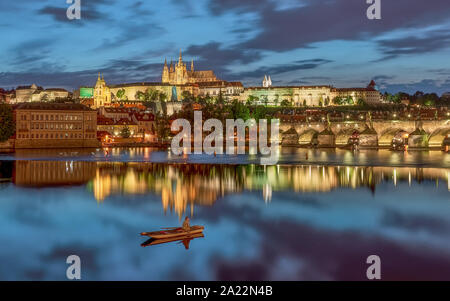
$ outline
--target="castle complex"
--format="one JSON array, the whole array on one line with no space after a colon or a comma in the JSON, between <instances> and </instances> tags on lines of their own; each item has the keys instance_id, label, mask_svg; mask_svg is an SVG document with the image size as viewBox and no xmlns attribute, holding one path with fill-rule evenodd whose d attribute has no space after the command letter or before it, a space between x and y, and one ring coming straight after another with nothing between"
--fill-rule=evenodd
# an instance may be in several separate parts
<instances>
[{"instance_id":1,"label":"castle complex","mask_svg":"<svg viewBox=\"0 0 450 301\"><path fill-rule=\"evenodd\" d=\"M216 98L220 96L224 99L230 101L236 99L245 103L250 99L256 104L276 106L280 105L307 106L315 106L320 107L332 105L335 98L347 98L349 104L356 104L363 101L369 104L378 104L381 100L381 96L373 80L366 88L336 88L330 85L299 86L274 86L270 76L265 75L261 86L244 87L241 82L230 82L220 79L215 75L213 70L195 70L194 61L190 61L190 68L184 61L180 50L178 61L168 63L164 61L160 82L145 82L108 85L100 73L94 87L83 87L74 93L74 97L83 99L82 103L94 108L108 107L117 104L127 103L137 105L144 100L158 100L168 102L169 111L175 111L181 108L181 102L187 93L195 97L211 97ZM34 85L29 87L20 87L16 90L15 101L10 102L28 102L52 100L57 97L67 97L68 92L64 90L49 89L45 90ZM151 98L148 93L152 94Z\"/></svg>"},{"instance_id":2,"label":"castle complex","mask_svg":"<svg viewBox=\"0 0 450 301\"><path fill-rule=\"evenodd\" d=\"M194 62L192 59L191 63L190 70L188 70L186 64L183 62L181 49L178 62L174 65L172 61L168 67L166 59L165 61L162 74L162 83L167 83L173 85L177 85L194 84L208 82L215 82L219 81L212 70L200 71L194 71Z\"/></svg>"}]
</instances>

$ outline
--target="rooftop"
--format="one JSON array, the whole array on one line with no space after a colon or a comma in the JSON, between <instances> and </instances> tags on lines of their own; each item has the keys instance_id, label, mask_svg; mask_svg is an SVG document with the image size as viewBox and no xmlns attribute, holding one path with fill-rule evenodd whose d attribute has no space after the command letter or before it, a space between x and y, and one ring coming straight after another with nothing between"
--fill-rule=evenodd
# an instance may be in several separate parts
<instances>
[{"instance_id":1,"label":"rooftop","mask_svg":"<svg viewBox=\"0 0 450 301\"><path fill-rule=\"evenodd\" d=\"M30 103L22 103L17 105L16 110L50 110L50 111L54 110L75 111L90 111L94 112L95 110L89 108L81 104L69 103L51 103L37 102L34 102Z\"/></svg>"}]
</instances>

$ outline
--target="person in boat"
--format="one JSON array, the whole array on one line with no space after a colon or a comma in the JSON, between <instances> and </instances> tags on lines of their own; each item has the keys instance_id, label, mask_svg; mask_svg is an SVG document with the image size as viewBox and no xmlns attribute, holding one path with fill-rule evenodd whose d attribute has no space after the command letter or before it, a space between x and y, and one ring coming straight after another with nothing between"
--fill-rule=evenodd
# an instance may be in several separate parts
<instances>
[{"instance_id":1,"label":"person in boat","mask_svg":"<svg viewBox=\"0 0 450 301\"><path fill-rule=\"evenodd\" d=\"M183 230L188 231L190 231L190 221L189 217L186 216L184 221L182 225Z\"/></svg>"}]
</instances>

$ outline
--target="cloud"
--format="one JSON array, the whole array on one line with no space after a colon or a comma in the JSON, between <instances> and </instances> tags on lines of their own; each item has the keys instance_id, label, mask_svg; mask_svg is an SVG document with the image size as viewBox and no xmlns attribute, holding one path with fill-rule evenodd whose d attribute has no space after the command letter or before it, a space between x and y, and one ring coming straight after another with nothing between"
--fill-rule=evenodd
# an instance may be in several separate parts
<instances>
[{"instance_id":1,"label":"cloud","mask_svg":"<svg viewBox=\"0 0 450 301\"><path fill-rule=\"evenodd\" d=\"M260 52L256 51L233 47L227 48L223 48L221 43L216 42L212 42L202 45L190 45L185 52L186 56L190 56L194 59L197 70L202 69L209 69L214 68L214 70L218 76L228 76L230 73L228 67L236 63L243 64L248 64L259 60L263 57Z\"/></svg>"},{"instance_id":2,"label":"cloud","mask_svg":"<svg viewBox=\"0 0 450 301\"><path fill-rule=\"evenodd\" d=\"M436 93L439 95L446 92L450 92L450 76L448 76L447 79L427 79L405 83L393 83L389 80L385 81L381 80L377 81L378 86L379 86L381 91L386 91L390 93L405 92L413 95L417 91L421 91L427 93Z\"/></svg>"},{"instance_id":3,"label":"cloud","mask_svg":"<svg viewBox=\"0 0 450 301\"><path fill-rule=\"evenodd\" d=\"M402 0L384 2L382 8L382 20L378 21L368 20L366 16L367 5L365 1L355 0L340 0L330 1L326 0L304 1L304 6L294 7L288 10L279 10L274 2L267 0L235 0L229 1L211 0L210 11L217 16L230 12L247 13L255 13L260 16L256 26L260 31L255 37L242 43L246 48L280 51L286 51L307 46L316 42L335 40L366 40L384 33L401 28L423 27L436 24L449 19L450 8L447 0L438 0L430 2Z\"/></svg>"},{"instance_id":4,"label":"cloud","mask_svg":"<svg viewBox=\"0 0 450 301\"><path fill-rule=\"evenodd\" d=\"M412 36L404 37L397 39L382 40L378 41L379 48L384 55L385 56L378 61L383 61L387 59L392 59L402 55L420 54L437 51L445 48L450 47L450 32L442 30L437 30L439 31L427 32L425 36Z\"/></svg>"},{"instance_id":5,"label":"cloud","mask_svg":"<svg viewBox=\"0 0 450 301\"><path fill-rule=\"evenodd\" d=\"M150 63L145 60L119 59L114 59L109 61L105 64L96 68L77 71L67 71L62 67L36 68L29 70L25 70L21 72L6 72L0 73L0 86L10 88L14 88L19 85L28 85L32 83L38 84L44 87L61 87L69 90L76 89L81 86L94 86L97 76L99 71L103 73L108 84L116 84L129 82L160 81L160 76L162 68L162 63Z\"/></svg>"},{"instance_id":6,"label":"cloud","mask_svg":"<svg viewBox=\"0 0 450 301\"><path fill-rule=\"evenodd\" d=\"M258 78L265 74L272 75L276 75L294 71L314 69L319 67L322 65L332 62L331 60L323 59L311 59L307 60L299 60L292 63L285 64L281 65L268 66L260 67L252 71L243 72L232 75L236 78Z\"/></svg>"}]
</instances>

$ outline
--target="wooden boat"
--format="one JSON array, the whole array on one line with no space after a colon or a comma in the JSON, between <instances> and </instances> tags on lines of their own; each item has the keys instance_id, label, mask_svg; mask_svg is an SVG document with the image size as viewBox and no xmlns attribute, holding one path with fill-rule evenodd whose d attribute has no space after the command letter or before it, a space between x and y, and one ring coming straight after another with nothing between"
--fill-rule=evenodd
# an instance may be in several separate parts
<instances>
[{"instance_id":1,"label":"wooden boat","mask_svg":"<svg viewBox=\"0 0 450 301\"><path fill-rule=\"evenodd\" d=\"M205 227L196 225L197 226L192 226L189 231L187 231L180 227L178 228L169 228L166 230L157 231L153 232L144 232L140 234L143 236L148 236L157 239L164 239L192 235L202 233Z\"/></svg>"},{"instance_id":2,"label":"wooden boat","mask_svg":"<svg viewBox=\"0 0 450 301\"><path fill-rule=\"evenodd\" d=\"M175 242L179 242L190 241L197 238L202 238L204 237L203 233L197 233L197 234L178 237L167 238L163 239L159 239L151 238L140 245L144 247L162 244L167 243Z\"/></svg>"}]
</instances>

